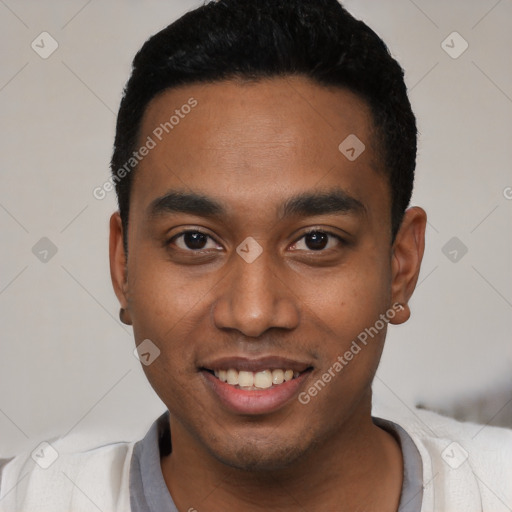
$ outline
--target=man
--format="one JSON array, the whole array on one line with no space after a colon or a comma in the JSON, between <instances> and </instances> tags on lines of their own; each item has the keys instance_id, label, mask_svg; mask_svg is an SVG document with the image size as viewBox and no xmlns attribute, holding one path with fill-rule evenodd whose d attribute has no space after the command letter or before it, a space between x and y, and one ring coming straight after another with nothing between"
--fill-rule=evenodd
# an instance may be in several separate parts
<instances>
[{"instance_id":1,"label":"man","mask_svg":"<svg viewBox=\"0 0 512 512\"><path fill-rule=\"evenodd\" d=\"M426 213L419 207L408 208L413 185L416 151L416 127L400 68L377 35L333 0L223 0L197 8L150 39L137 55L119 112L111 172L120 204L110 223L110 260L113 285L121 306L120 319L132 326L145 373L169 412L157 420L142 442L73 447L64 438L51 443L60 457L45 470L23 455L3 466L0 509L35 511L263 511L503 511L512 509L512 433L507 430L460 423L418 410L417 421L372 417L371 386L383 348L388 323L403 324L410 315L408 304L416 284L423 254Z\"/></svg>"}]
</instances>

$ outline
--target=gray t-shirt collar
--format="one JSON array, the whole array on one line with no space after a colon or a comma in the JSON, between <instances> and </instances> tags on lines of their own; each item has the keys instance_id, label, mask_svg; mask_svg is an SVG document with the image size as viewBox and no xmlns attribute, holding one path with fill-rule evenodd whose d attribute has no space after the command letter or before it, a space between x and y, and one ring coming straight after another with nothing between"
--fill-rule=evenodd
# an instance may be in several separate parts
<instances>
[{"instance_id":1,"label":"gray t-shirt collar","mask_svg":"<svg viewBox=\"0 0 512 512\"><path fill-rule=\"evenodd\" d=\"M160 458L171 453L171 444L169 416L168 410L155 421L144 438L136 443L133 452L130 471L130 499L132 512L178 512L163 477L160 464ZM412 439L402 427L395 423L384 419L373 417L373 423L391 433L400 444L403 456L404 464L403 484L398 512L420 512L423 493L422 459Z\"/></svg>"}]
</instances>

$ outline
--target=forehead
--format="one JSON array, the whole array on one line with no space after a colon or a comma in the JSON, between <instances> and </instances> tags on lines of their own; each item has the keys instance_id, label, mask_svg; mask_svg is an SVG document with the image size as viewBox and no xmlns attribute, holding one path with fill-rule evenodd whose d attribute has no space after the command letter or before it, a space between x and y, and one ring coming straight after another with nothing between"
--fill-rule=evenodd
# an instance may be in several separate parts
<instances>
[{"instance_id":1,"label":"forehead","mask_svg":"<svg viewBox=\"0 0 512 512\"><path fill-rule=\"evenodd\" d=\"M227 82L191 85L165 91L150 102L143 118L139 140L141 146L151 140L152 148L139 164L135 173L131 198L142 207L147 207L150 201L172 189L185 189L205 195L213 195L236 208L281 202L286 196L317 189L341 188L363 203L382 192L387 197L387 184L374 148L371 113L365 102L350 91L337 88L328 88L299 77L287 77L245 83Z\"/></svg>"}]
</instances>

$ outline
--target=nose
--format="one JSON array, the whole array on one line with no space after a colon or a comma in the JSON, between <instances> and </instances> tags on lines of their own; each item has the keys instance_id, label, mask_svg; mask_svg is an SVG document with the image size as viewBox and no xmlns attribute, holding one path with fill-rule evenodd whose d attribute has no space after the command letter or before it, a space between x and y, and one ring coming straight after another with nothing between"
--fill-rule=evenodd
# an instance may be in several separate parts
<instances>
[{"instance_id":1,"label":"nose","mask_svg":"<svg viewBox=\"0 0 512 512\"><path fill-rule=\"evenodd\" d=\"M220 329L234 329L248 337L257 338L269 329L276 328L291 330L298 326L299 320L299 313L298 300L285 279L284 275L279 276L279 270L273 266L271 259L265 252L250 264L237 255L233 256L235 260L231 269L223 284L220 294L213 307L213 317L216 327Z\"/></svg>"}]
</instances>

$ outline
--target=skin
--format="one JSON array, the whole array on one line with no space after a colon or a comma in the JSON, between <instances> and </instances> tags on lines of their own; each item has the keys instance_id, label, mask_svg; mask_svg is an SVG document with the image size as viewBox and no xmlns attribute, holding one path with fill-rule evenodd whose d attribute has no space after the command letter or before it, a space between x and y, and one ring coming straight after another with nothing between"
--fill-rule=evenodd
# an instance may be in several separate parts
<instances>
[{"instance_id":1,"label":"skin","mask_svg":"<svg viewBox=\"0 0 512 512\"><path fill-rule=\"evenodd\" d=\"M199 367L206 361L227 356L255 357L275 355L308 362L313 368L298 391L306 391L350 346L352 341L396 303L403 304L390 323L403 324L411 314L407 305L416 284L423 254L426 213L420 208L409 208L393 244L391 239L390 188L376 149L370 112L365 102L349 91L320 86L303 77L287 77L249 83L227 82L194 85L166 91L149 103L141 126L140 143L192 96L199 104L139 163L132 187L128 233L128 258L124 251L121 221L118 212L111 215L110 258L113 285L128 322L132 324L137 345L148 338L162 351L152 364L142 367L154 389L171 413L172 454L161 461L163 476L179 510L248 511L334 510L397 511L402 483L403 462L400 447L393 437L371 422L371 385L383 348L386 330L382 329L306 406L295 398L269 414L239 415L224 406L210 389ZM298 194L330 191L339 188L365 206L362 210L280 218L281 203ZM169 211L150 216L150 204L171 190L200 194L216 200L227 210L222 218ZM349 134L355 134L367 147L352 163L337 148ZM235 250L246 237L253 237L264 251L253 263L246 263ZM171 239L190 227L211 236L199 256L183 237ZM319 248L305 232L310 228L340 236L344 243L330 235L326 248Z\"/></svg>"}]
</instances>

